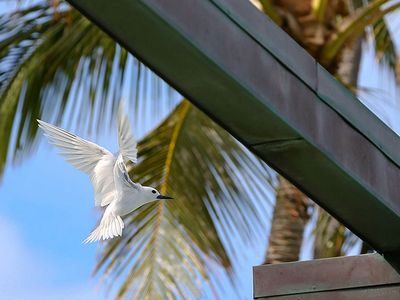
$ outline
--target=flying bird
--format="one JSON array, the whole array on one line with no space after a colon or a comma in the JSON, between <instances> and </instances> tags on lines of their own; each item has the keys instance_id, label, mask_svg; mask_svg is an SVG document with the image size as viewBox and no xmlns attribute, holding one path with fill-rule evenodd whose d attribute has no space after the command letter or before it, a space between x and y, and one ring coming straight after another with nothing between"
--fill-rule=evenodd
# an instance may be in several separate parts
<instances>
[{"instance_id":1,"label":"flying bird","mask_svg":"<svg viewBox=\"0 0 400 300\"><path fill-rule=\"evenodd\" d=\"M137 143L132 133L128 117L125 113L122 100L118 112L118 136L119 152L115 155L106 149L92 142L83 139L65 130L40 120L37 120L40 128L44 129L44 135L48 138L49 143L57 147L61 150L60 154L70 163L76 168L88 174L94 188L95 200L95 206L106 207L100 223L83 242L86 243L109 239L117 236L121 236L124 227L124 223L121 217L128 214L146 203L164 199L172 199L171 197L162 195L154 188L146 186L133 182L130 178L127 171L126 164L129 160L133 163L137 163Z\"/></svg>"}]
</instances>

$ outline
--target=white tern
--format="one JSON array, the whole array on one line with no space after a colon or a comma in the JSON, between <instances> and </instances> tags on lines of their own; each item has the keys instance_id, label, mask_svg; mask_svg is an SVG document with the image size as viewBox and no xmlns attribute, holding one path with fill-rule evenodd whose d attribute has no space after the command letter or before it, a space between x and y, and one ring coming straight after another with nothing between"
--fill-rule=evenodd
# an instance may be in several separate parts
<instances>
[{"instance_id":1,"label":"white tern","mask_svg":"<svg viewBox=\"0 0 400 300\"><path fill-rule=\"evenodd\" d=\"M124 223L121 217L128 214L143 205L147 203L163 199L172 199L171 197L162 195L154 188L141 185L132 181L129 176L126 167L128 161L135 163L137 162L137 144L133 136L129 123L128 116L125 114L122 100L118 112L118 142L120 150L118 154L114 155L106 149L96 144L81 138L71 133L60 128L38 119L39 127L43 129L51 144L62 150L60 153L70 163L79 170L88 174L94 187L95 199L95 206L107 206L99 225L83 242L88 243L111 238L122 235L122 231L124 227Z\"/></svg>"}]
</instances>

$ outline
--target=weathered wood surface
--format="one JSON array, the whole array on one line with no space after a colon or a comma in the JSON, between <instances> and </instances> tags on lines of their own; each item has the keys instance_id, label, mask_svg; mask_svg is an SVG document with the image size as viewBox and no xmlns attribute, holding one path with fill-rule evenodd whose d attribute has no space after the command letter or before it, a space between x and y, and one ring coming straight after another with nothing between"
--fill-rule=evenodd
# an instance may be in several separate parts
<instances>
[{"instance_id":1,"label":"weathered wood surface","mask_svg":"<svg viewBox=\"0 0 400 300\"><path fill-rule=\"evenodd\" d=\"M255 298L257 299L280 300L396 300L400 299L400 285L395 286L390 286L384 287L363 289L351 290L343 290L324 292L318 292L310 294L302 294L282 296L272 297L267 297Z\"/></svg>"},{"instance_id":2,"label":"weathered wood surface","mask_svg":"<svg viewBox=\"0 0 400 300\"><path fill-rule=\"evenodd\" d=\"M388 299L400 299L400 274L387 262L378 254L369 254L367 255L320 259L309 261L258 266L253 268L254 298L283 299L354 299ZM378 295L387 295L388 298L374 298Z\"/></svg>"}]
</instances>

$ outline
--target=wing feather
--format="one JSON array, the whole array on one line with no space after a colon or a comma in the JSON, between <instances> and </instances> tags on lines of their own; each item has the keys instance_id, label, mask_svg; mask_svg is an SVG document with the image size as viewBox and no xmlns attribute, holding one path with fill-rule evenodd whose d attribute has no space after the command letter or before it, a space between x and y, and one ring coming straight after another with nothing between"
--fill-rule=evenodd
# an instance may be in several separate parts
<instances>
[{"instance_id":1,"label":"wing feather","mask_svg":"<svg viewBox=\"0 0 400 300\"><path fill-rule=\"evenodd\" d=\"M120 154L117 159L115 164L114 171L114 178L115 186L118 191L128 191L133 188L133 189L138 190L140 189L141 185L132 181L129 176L126 166L123 161L122 155Z\"/></svg>"},{"instance_id":2,"label":"wing feather","mask_svg":"<svg viewBox=\"0 0 400 300\"><path fill-rule=\"evenodd\" d=\"M43 129L50 143L61 150L60 154L72 165L79 170L83 171L89 175L95 190L95 206L104 206L109 204L114 199L115 189L113 173L113 170L115 159L111 152L96 144L81 138L71 133L60 128L40 120L38 119L39 127Z\"/></svg>"},{"instance_id":3,"label":"wing feather","mask_svg":"<svg viewBox=\"0 0 400 300\"><path fill-rule=\"evenodd\" d=\"M119 107L118 116L118 140L120 151L123 157L125 162L129 160L136 164L137 161L137 144L136 140L133 135L130 124L129 119L125 111L124 107L124 103L122 100Z\"/></svg>"}]
</instances>

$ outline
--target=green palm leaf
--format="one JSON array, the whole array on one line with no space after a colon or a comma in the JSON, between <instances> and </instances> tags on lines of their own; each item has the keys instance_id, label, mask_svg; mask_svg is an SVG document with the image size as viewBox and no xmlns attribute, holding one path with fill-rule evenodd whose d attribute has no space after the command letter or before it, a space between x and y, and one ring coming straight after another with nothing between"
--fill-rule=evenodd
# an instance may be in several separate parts
<instances>
[{"instance_id":1,"label":"green palm leaf","mask_svg":"<svg viewBox=\"0 0 400 300\"><path fill-rule=\"evenodd\" d=\"M262 9L264 13L270 17L278 26L281 26L283 21L279 13L274 5L271 0L258 0L259 4L260 4Z\"/></svg>"},{"instance_id":2,"label":"green palm leaf","mask_svg":"<svg viewBox=\"0 0 400 300\"><path fill-rule=\"evenodd\" d=\"M112 278L112 282L122 282L118 288L118 297L130 297L134 299L185 299L198 298L204 288L204 281L211 290L218 291L218 280L211 280L209 276L213 265L217 264L227 269L227 276L232 278L232 263L228 248L230 244L238 244L239 240L254 241L257 231L262 235L262 222L268 214L265 208L268 206L271 177L268 170L261 162L254 158L228 134L185 100L172 113L163 123L139 143L139 163L131 170L134 180L146 185L157 186L162 194L171 195L176 199L144 206L127 217L125 221L128 225L122 238L111 240L104 248L97 268ZM254 177L266 184L257 186Z\"/></svg>"},{"instance_id":3,"label":"green palm leaf","mask_svg":"<svg viewBox=\"0 0 400 300\"><path fill-rule=\"evenodd\" d=\"M152 298L194 297L202 292L205 285L217 294L220 278L210 275L211 269L218 265L220 270L226 269L226 276L232 280L234 272L232 259L243 251L243 245L249 246L265 233L267 210L270 206L272 177L268 169L224 131L214 124L203 114L185 101L168 118L139 145L142 159L134 169L135 179L142 183L160 187L161 192L173 194L177 200L145 206L127 218L128 225L125 238L108 243L98 267L119 283L118 292L121 297L134 293ZM34 143L36 135L36 118L43 118L53 123L70 122L66 127L79 127L82 132L107 128L113 118L121 90L130 88L132 96L129 100L139 118L134 118L137 124L146 120L157 120L178 103L170 96L171 90L112 40L74 10L64 4L54 7L46 2L17 12L11 15L0 16L0 74L1 78L0 97L0 114L7 117L2 120L0 138L5 142L0 145L1 157L0 165L2 169L8 153L16 153L15 160L23 156ZM14 145L9 145L14 132L16 137Z\"/></svg>"},{"instance_id":4,"label":"green palm leaf","mask_svg":"<svg viewBox=\"0 0 400 300\"><path fill-rule=\"evenodd\" d=\"M324 258L348 255L349 253L357 243L361 244L361 240L347 228L327 212L320 207L317 207L318 215L316 225L313 231L315 236L314 247L314 258Z\"/></svg>"},{"instance_id":5,"label":"green palm leaf","mask_svg":"<svg viewBox=\"0 0 400 300\"><path fill-rule=\"evenodd\" d=\"M375 54L378 62L384 66L389 68L388 69L392 74L396 76L397 49L395 44L386 19L381 17L377 22L373 24L372 29L371 36L375 49ZM367 5L362 1L358 0L354 2L354 7L358 8ZM368 0L367 3L368 4L374 1Z\"/></svg>"},{"instance_id":6,"label":"green palm leaf","mask_svg":"<svg viewBox=\"0 0 400 300\"><path fill-rule=\"evenodd\" d=\"M333 61L339 52L347 42L351 39L357 38L363 34L366 27L377 23L386 15L400 7L400 3L395 3L382 8L383 5L388 3L388 0L376 0L370 2L368 5L357 8L356 12L343 19L339 24L336 32L327 43L323 46L319 60L322 65L327 66Z\"/></svg>"},{"instance_id":7,"label":"green palm leaf","mask_svg":"<svg viewBox=\"0 0 400 300\"><path fill-rule=\"evenodd\" d=\"M312 11L318 21L320 22L324 21L327 7L328 7L328 0L312 0Z\"/></svg>"},{"instance_id":8,"label":"green palm leaf","mask_svg":"<svg viewBox=\"0 0 400 300\"><path fill-rule=\"evenodd\" d=\"M376 56L379 62L383 64L388 67L390 71L395 72L397 58L397 54L396 47L393 40L392 35L389 30L386 22L384 17L374 24L373 29L373 34L375 50Z\"/></svg>"},{"instance_id":9,"label":"green palm leaf","mask_svg":"<svg viewBox=\"0 0 400 300\"><path fill-rule=\"evenodd\" d=\"M138 127L143 119L151 120L158 119L173 108L178 103L170 94L172 89L135 59L103 32L76 11L63 2L57 6L53 6L48 2L44 2L0 17L0 114L1 118L0 129L0 177L4 168L8 154L11 153L14 161L24 157L34 145L37 130L36 119L44 119L57 124L65 122L67 127L78 127L85 132L104 130L109 128L120 97L123 92L134 102L135 111L140 118L134 118ZM12 131L15 133L15 142L11 144Z\"/></svg>"}]
</instances>

